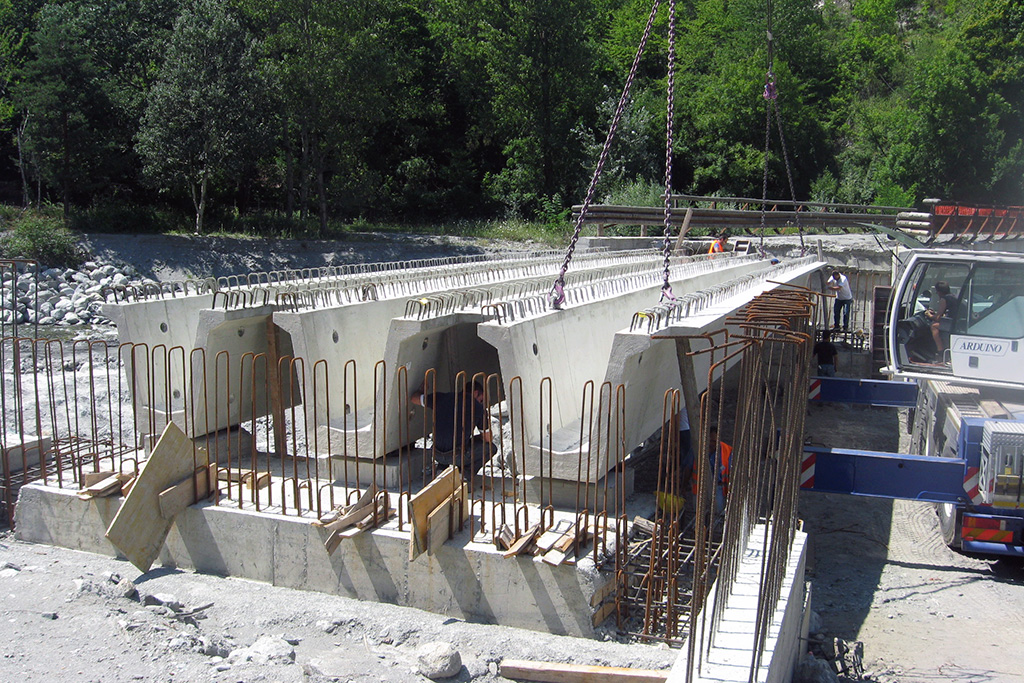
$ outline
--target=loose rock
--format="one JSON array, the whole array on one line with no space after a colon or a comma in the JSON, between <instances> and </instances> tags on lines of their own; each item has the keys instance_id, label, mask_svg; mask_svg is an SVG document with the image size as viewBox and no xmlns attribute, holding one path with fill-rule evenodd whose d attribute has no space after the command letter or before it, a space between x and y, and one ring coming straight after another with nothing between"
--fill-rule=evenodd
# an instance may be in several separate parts
<instances>
[{"instance_id":1,"label":"loose rock","mask_svg":"<svg viewBox=\"0 0 1024 683\"><path fill-rule=\"evenodd\" d=\"M462 662L460 653L447 642L435 641L420 646L416 652L419 672L432 680L437 680L455 676L461 670Z\"/></svg>"},{"instance_id":2,"label":"loose rock","mask_svg":"<svg viewBox=\"0 0 1024 683\"><path fill-rule=\"evenodd\" d=\"M261 636L252 646L233 650L226 660L231 664L236 664L240 662L253 662L259 664L264 664L272 662L290 662L295 660L294 647L278 636Z\"/></svg>"}]
</instances>

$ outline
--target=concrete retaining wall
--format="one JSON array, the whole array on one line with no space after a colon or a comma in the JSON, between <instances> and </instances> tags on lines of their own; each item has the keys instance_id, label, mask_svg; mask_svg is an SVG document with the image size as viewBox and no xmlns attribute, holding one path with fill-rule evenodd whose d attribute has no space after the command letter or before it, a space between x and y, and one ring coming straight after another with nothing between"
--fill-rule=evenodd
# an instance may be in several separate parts
<instances>
[{"instance_id":1,"label":"concrete retaining wall","mask_svg":"<svg viewBox=\"0 0 1024 683\"><path fill-rule=\"evenodd\" d=\"M490 543L471 543L467 527L432 556L424 554L409 562L409 531L399 532L395 524L343 541L333 555L326 554L323 531L309 524L310 520L207 505L189 507L176 518L157 563L203 572L251 579L276 585L408 606L469 620L576 636L593 637L591 597L611 576L597 574L590 559L581 558L578 565L551 566L529 556L505 559ZM17 535L19 539L113 556L119 555L104 535L122 500L116 497L82 501L71 491L33 484L22 487L17 510Z\"/></svg>"}]
</instances>

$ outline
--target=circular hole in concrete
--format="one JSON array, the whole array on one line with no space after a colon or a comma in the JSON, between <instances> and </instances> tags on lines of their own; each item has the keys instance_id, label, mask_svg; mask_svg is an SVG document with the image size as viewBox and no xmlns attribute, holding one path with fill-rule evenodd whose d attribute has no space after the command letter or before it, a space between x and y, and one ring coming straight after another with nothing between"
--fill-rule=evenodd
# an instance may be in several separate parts
<instances>
[{"instance_id":1,"label":"circular hole in concrete","mask_svg":"<svg viewBox=\"0 0 1024 683\"><path fill-rule=\"evenodd\" d=\"M339 339L339 335L337 331L336 330L332 332L332 340L334 343L338 343Z\"/></svg>"},{"instance_id":2,"label":"circular hole in concrete","mask_svg":"<svg viewBox=\"0 0 1024 683\"><path fill-rule=\"evenodd\" d=\"M429 338L424 338L423 342L422 343L422 350L426 350L429 344Z\"/></svg>"},{"instance_id":3,"label":"circular hole in concrete","mask_svg":"<svg viewBox=\"0 0 1024 683\"><path fill-rule=\"evenodd\" d=\"M228 401L229 399L229 404L233 404L236 400L236 398L233 394L229 394Z\"/></svg>"},{"instance_id":4,"label":"circular hole in concrete","mask_svg":"<svg viewBox=\"0 0 1024 683\"><path fill-rule=\"evenodd\" d=\"M536 343L535 342L532 346L532 350L534 354L534 355L538 355L538 347Z\"/></svg>"},{"instance_id":5,"label":"circular hole in concrete","mask_svg":"<svg viewBox=\"0 0 1024 683\"><path fill-rule=\"evenodd\" d=\"M168 326L165 322L161 322L159 326L161 332L166 333L168 330Z\"/></svg>"},{"instance_id":6,"label":"circular hole in concrete","mask_svg":"<svg viewBox=\"0 0 1024 683\"><path fill-rule=\"evenodd\" d=\"M350 404L346 404L344 410L346 415L351 413L351 406Z\"/></svg>"},{"instance_id":7,"label":"circular hole in concrete","mask_svg":"<svg viewBox=\"0 0 1024 683\"><path fill-rule=\"evenodd\" d=\"M237 331L237 335L240 337L242 337L243 336L245 332L244 328L239 328Z\"/></svg>"},{"instance_id":8,"label":"circular hole in concrete","mask_svg":"<svg viewBox=\"0 0 1024 683\"><path fill-rule=\"evenodd\" d=\"M180 390L175 389L172 393L173 398L175 399L179 399L181 398L181 394Z\"/></svg>"}]
</instances>

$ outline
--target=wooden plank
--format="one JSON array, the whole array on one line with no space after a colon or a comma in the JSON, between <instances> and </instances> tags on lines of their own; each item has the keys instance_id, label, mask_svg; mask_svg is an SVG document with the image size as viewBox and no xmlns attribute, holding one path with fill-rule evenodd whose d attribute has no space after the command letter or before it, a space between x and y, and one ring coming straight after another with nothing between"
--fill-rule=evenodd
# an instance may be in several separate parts
<instances>
[{"instance_id":1,"label":"wooden plank","mask_svg":"<svg viewBox=\"0 0 1024 683\"><path fill-rule=\"evenodd\" d=\"M452 524L453 506L458 497L454 495L451 496L428 515L427 522L428 531L426 553L432 557L437 551L451 536L450 531Z\"/></svg>"},{"instance_id":2,"label":"wooden plank","mask_svg":"<svg viewBox=\"0 0 1024 683\"><path fill-rule=\"evenodd\" d=\"M270 472L254 472L250 470L242 474L241 480L247 489L252 490L257 490L265 488L269 486L271 482L271 476Z\"/></svg>"},{"instance_id":3,"label":"wooden plank","mask_svg":"<svg viewBox=\"0 0 1024 683\"><path fill-rule=\"evenodd\" d=\"M463 482L458 470L452 466L445 470L413 497L410 501L410 520L411 526L409 560L413 560L425 551L427 546L428 520L429 514L435 510L439 504L463 486Z\"/></svg>"},{"instance_id":4,"label":"wooden plank","mask_svg":"<svg viewBox=\"0 0 1024 683\"><path fill-rule=\"evenodd\" d=\"M545 552L551 549L567 531L572 528L572 522L568 520L564 519L558 521L554 527L540 535L536 542L537 547L541 550Z\"/></svg>"},{"instance_id":5,"label":"wooden plank","mask_svg":"<svg viewBox=\"0 0 1024 683\"><path fill-rule=\"evenodd\" d=\"M635 516L632 523L634 527L651 535L653 535L655 531L655 523L643 517Z\"/></svg>"},{"instance_id":6,"label":"wooden plank","mask_svg":"<svg viewBox=\"0 0 1024 683\"><path fill-rule=\"evenodd\" d=\"M615 606L615 601L610 601L603 604L594 614L592 618L592 623L595 628L601 624L614 612Z\"/></svg>"},{"instance_id":7,"label":"wooden plank","mask_svg":"<svg viewBox=\"0 0 1024 683\"><path fill-rule=\"evenodd\" d=\"M123 483L121 489L121 494L126 497L128 496L135 483L137 478L135 474L123 474L122 479Z\"/></svg>"},{"instance_id":8,"label":"wooden plank","mask_svg":"<svg viewBox=\"0 0 1024 683\"><path fill-rule=\"evenodd\" d=\"M82 474L81 488L84 490L97 483L103 480L116 475L119 473L112 471L101 471L97 472L86 472Z\"/></svg>"},{"instance_id":9,"label":"wooden plank","mask_svg":"<svg viewBox=\"0 0 1024 683\"><path fill-rule=\"evenodd\" d=\"M85 500L96 497L106 497L112 495L121 493L122 480L119 475L115 474L90 485L83 489L77 494L79 498Z\"/></svg>"},{"instance_id":10,"label":"wooden plank","mask_svg":"<svg viewBox=\"0 0 1024 683\"><path fill-rule=\"evenodd\" d=\"M212 484L209 467L205 467L195 472L193 483L193 476L187 477L183 480L159 493L158 500L161 516L167 520L171 520L186 508L210 496Z\"/></svg>"},{"instance_id":11,"label":"wooden plank","mask_svg":"<svg viewBox=\"0 0 1024 683\"><path fill-rule=\"evenodd\" d=\"M270 485L272 481L272 476L270 472L263 471L255 472L251 469L245 469L241 470L224 468L223 467L218 470L218 481L237 483L245 485L249 490L253 490L254 486L258 489L263 489Z\"/></svg>"},{"instance_id":12,"label":"wooden plank","mask_svg":"<svg viewBox=\"0 0 1024 683\"><path fill-rule=\"evenodd\" d=\"M521 660L506 659L501 662L499 674L503 677L516 680L532 681L540 683L664 683L668 677L668 671L566 664Z\"/></svg>"},{"instance_id":13,"label":"wooden plank","mask_svg":"<svg viewBox=\"0 0 1024 683\"><path fill-rule=\"evenodd\" d=\"M496 546L502 550L506 550L510 548L514 542L514 533L511 528L504 524L502 524L498 532L496 540Z\"/></svg>"},{"instance_id":14,"label":"wooden plank","mask_svg":"<svg viewBox=\"0 0 1024 683\"><path fill-rule=\"evenodd\" d=\"M507 558L515 556L524 552L534 540L539 531L540 525L536 524L526 531L512 546L509 550L505 552L503 556Z\"/></svg>"},{"instance_id":15,"label":"wooden plank","mask_svg":"<svg viewBox=\"0 0 1024 683\"><path fill-rule=\"evenodd\" d=\"M363 509L368 507L372 502L377 492L376 485L372 484L360 496L355 503L347 506L337 506L319 519L312 522L313 525L326 528L332 532L346 527L365 514Z\"/></svg>"},{"instance_id":16,"label":"wooden plank","mask_svg":"<svg viewBox=\"0 0 1024 683\"><path fill-rule=\"evenodd\" d=\"M596 589L590 600L591 606L595 608L616 590L616 581L613 579L607 581L602 585Z\"/></svg>"},{"instance_id":17,"label":"wooden plank","mask_svg":"<svg viewBox=\"0 0 1024 683\"><path fill-rule=\"evenodd\" d=\"M169 486L178 482L191 474L196 466L209 464L206 449L194 448L193 443L175 423L171 422L167 426L154 448L151 457L143 463L131 491L126 497L106 532L106 537L129 561L143 572L148 571L157 557L172 523L161 516L158 495Z\"/></svg>"},{"instance_id":18,"label":"wooden plank","mask_svg":"<svg viewBox=\"0 0 1024 683\"><path fill-rule=\"evenodd\" d=\"M468 484L463 483L459 490L454 494L450 496L427 517L427 555L433 555L437 549L451 538L451 534L458 526L457 520L461 511L461 522L464 523L469 518L469 491Z\"/></svg>"},{"instance_id":19,"label":"wooden plank","mask_svg":"<svg viewBox=\"0 0 1024 683\"><path fill-rule=\"evenodd\" d=\"M384 510L385 501L382 499L375 502L371 501L371 505L362 507L357 511L359 516L344 525L333 530L325 541L325 546L329 555L333 553L344 539L351 538L358 535L367 529L372 527L374 523L374 512L376 508L378 524L388 520L396 511L392 509ZM324 525L323 529L329 529L332 525Z\"/></svg>"},{"instance_id":20,"label":"wooden plank","mask_svg":"<svg viewBox=\"0 0 1024 683\"><path fill-rule=\"evenodd\" d=\"M557 566L575 557L575 549L581 547L588 539L588 529L584 529L577 534L575 525L570 531L566 532L542 558L545 563Z\"/></svg>"}]
</instances>

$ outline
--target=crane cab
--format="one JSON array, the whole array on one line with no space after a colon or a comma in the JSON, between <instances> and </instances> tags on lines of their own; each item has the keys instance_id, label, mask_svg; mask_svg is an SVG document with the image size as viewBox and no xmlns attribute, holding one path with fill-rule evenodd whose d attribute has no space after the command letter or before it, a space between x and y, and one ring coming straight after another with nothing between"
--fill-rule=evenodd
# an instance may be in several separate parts
<instances>
[{"instance_id":1,"label":"crane cab","mask_svg":"<svg viewBox=\"0 0 1024 683\"><path fill-rule=\"evenodd\" d=\"M1024 388L1024 255L1014 253L941 250L916 250L911 252L892 295L887 334L888 373L901 378L932 379L979 385Z\"/></svg>"}]
</instances>

